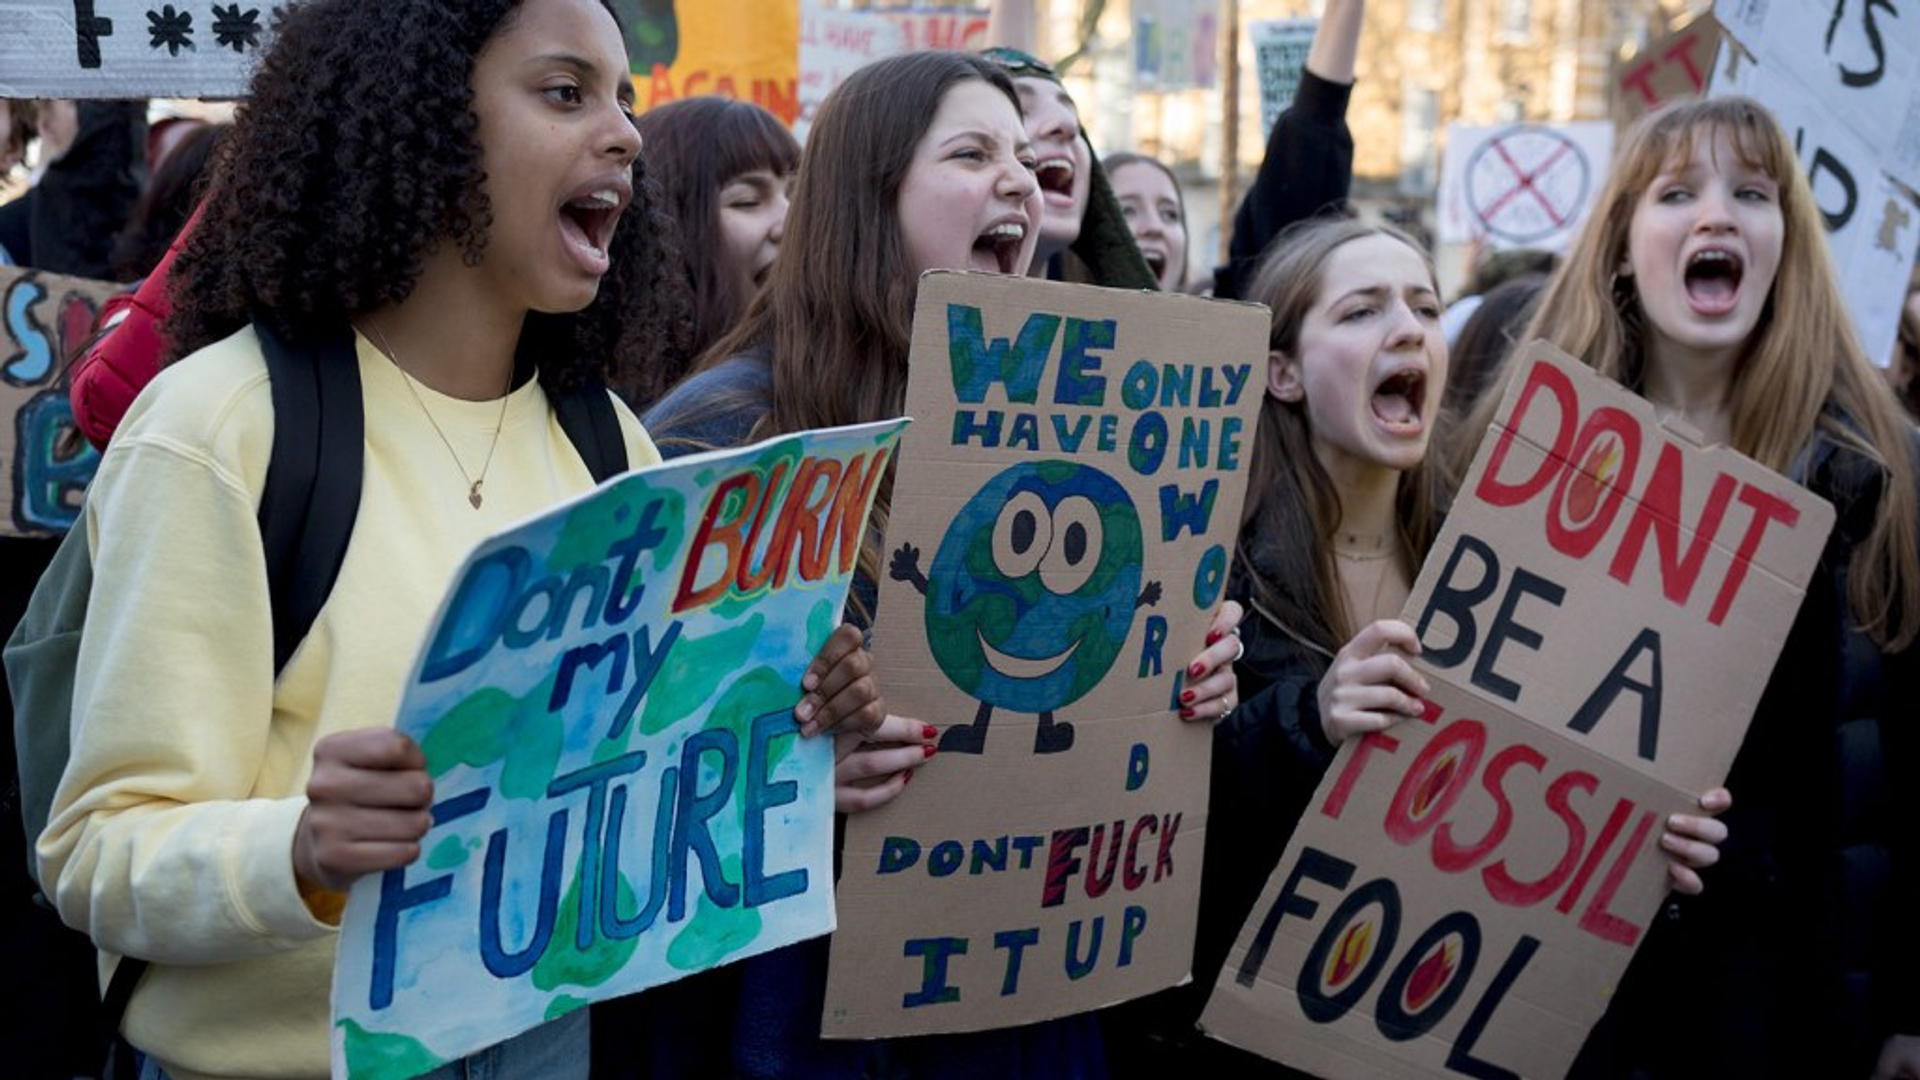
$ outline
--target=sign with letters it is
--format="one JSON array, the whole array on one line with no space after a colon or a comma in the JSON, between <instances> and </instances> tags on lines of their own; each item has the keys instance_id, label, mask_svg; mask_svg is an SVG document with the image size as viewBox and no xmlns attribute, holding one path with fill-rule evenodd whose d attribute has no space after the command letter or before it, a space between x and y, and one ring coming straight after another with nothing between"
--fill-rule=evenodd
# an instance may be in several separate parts
<instances>
[{"instance_id":1,"label":"sign with letters it is","mask_svg":"<svg viewBox=\"0 0 1920 1080\"><path fill-rule=\"evenodd\" d=\"M1660 824L1726 777L1835 519L1829 504L1728 448L1702 448L1689 431L1663 427L1650 404L1541 342L1523 352L1500 410L1402 614L1422 640L1415 664L1433 687L1424 717L1343 744L1239 937L1201 1021L1211 1035L1327 1078L1564 1076L1668 891Z\"/></svg>"},{"instance_id":2,"label":"sign with letters it is","mask_svg":"<svg viewBox=\"0 0 1920 1080\"><path fill-rule=\"evenodd\" d=\"M0 97L132 98L165 97L233 98L244 95L254 64L269 42L273 14L289 0L173 0L0 0Z\"/></svg>"},{"instance_id":3,"label":"sign with letters it is","mask_svg":"<svg viewBox=\"0 0 1920 1080\"><path fill-rule=\"evenodd\" d=\"M1713 95L1740 94L1756 99L1773 113L1792 142L1825 224L1832 262L1856 332L1870 360L1884 367L1891 358L1916 252L1920 252L1920 206L1912 192L1920 188L1920 8L1901 11L1883 3L1840 4L1830 13L1803 0L1771 4L1739 3L1728 9L1728 28L1746 48L1724 47L1710 84Z\"/></svg>"},{"instance_id":4,"label":"sign with letters it is","mask_svg":"<svg viewBox=\"0 0 1920 1080\"><path fill-rule=\"evenodd\" d=\"M358 1080L402 1080L496 1043L570 1011L832 930L832 738L800 739L792 714L804 670L838 623L874 500L904 420L797 434L628 473L483 543L456 573L405 688L395 727L419 742L434 782L433 822L414 864L357 880L343 918L333 986L333 1075Z\"/></svg>"},{"instance_id":5,"label":"sign with letters it is","mask_svg":"<svg viewBox=\"0 0 1920 1080\"><path fill-rule=\"evenodd\" d=\"M942 727L937 754L892 804L848 819L837 898L843 930L833 939L822 1034L858 1038L1005 1027L1085 1011L1171 986L1189 975L1198 900L1212 731L1177 717L1185 672L1223 598L1266 367L1267 311L1255 305L981 274L937 272L920 279L906 402L917 423L903 441L886 542L889 563L874 631L874 663L891 711Z\"/></svg>"}]
</instances>

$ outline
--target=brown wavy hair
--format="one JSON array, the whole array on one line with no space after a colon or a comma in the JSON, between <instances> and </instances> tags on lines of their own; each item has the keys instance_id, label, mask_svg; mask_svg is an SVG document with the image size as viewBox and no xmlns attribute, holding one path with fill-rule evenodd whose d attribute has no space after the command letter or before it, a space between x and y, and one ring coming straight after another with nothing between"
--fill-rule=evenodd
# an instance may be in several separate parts
<instances>
[{"instance_id":1,"label":"brown wavy hair","mask_svg":"<svg viewBox=\"0 0 1920 1080\"><path fill-rule=\"evenodd\" d=\"M276 13L273 43L263 58L216 165L214 190L171 275L170 359L178 359L261 318L296 336L407 298L417 282L426 257L445 243L457 246L471 265L481 259L492 223L470 86L475 59L487 42L512 23L519 0L307 0ZM635 160L635 201L622 216L610 247L611 265L591 305L575 313L529 313L518 343L519 358L538 365L542 383L559 390L596 378L620 390L640 384L648 366L686 339L688 310L684 280L668 268L678 266L677 234L641 161Z\"/></svg>"},{"instance_id":2,"label":"brown wavy hair","mask_svg":"<svg viewBox=\"0 0 1920 1080\"><path fill-rule=\"evenodd\" d=\"M1003 68L987 60L961 52L935 51L892 56L857 70L827 96L809 133L791 203L781 253L743 323L704 356L698 368L707 369L745 352L769 354L772 371L771 407L751 433L753 440L813 428L872 421L900 415L904 409L913 306L917 285L898 218L898 196L917 147L947 91L959 84L978 79L1004 94L1019 113L1019 98ZM891 487L890 473L878 497L860 567L878 579L878 538L885 530Z\"/></svg>"},{"instance_id":3,"label":"brown wavy hair","mask_svg":"<svg viewBox=\"0 0 1920 1080\"><path fill-rule=\"evenodd\" d=\"M1784 473L1819 431L1881 469L1884 480L1872 529L1854 549L1848 580L1848 606L1861 629L1880 647L1897 652L1913 642L1920 631L1920 539L1916 522L1915 466L1907 423L1880 374L1863 353L1836 282L1819 211L1787 137L1765 107L1745 97L1721 97L1674 104L1644 117L1624 137L1605 186L1578 240L1549 286L1526 331L1526 339L1543 338L1637 393L1644 391L1647 327L1634 282L1615 273L1626 259L1629 229L1640 198L1660 174L1691 154L1696 140L1724 135L1744 164L1765 174L1777 185L1784 227L1780 263L1770 296L1736 366L1731 389L1732 448ZM1470 429L1483 433L1502 394L1495 387L1482 400Z\"/></svg>"},{"instance_id":4,"label":"brown wavy hair","mask_svg":"<svg viewBox=\"0 0 1920 1080\"><path fill-rule=\"evenodd\" d=\"M1355 614L1346 610L1332 543L1343 513L1339 490L1313 450L1308 401L1285 402L1268 393L1263 400L1254 438L1236 560L1262 613L1300 642L1334 653L1360 629ZM1421 256L1430 277L1435 277L1431 258L1417 242L1401 230L1348 217L1318 217L1290 227L1277 237L1253 277L1245 298L1267 304L1272 311L1269 350L1292 355L1298 349L1301 328L1323 289L1327 261L1343 245L1372 236L1384 236L1405 244ZM1397 556L1411 578L1431 547L1441 525L1447 490L1436 446L1431 446L1419 465L1401 474L1396 495Z\"/></svg>"},{"instance_id":5,"label":"brown wavy hair","mask_svg":"<svg viewBox=\"0 0 1920 1080\"><path fill-rule=\"evenodd\" d=\"M664 366L649 372L651 386L643 390L642 399L655 400L682 375L688 364L740 322L758 289L746 268L731 265L725 257L720 194L734 178L762 169L781 179L794 176L800 157L800 145L775 115L752 103L714 96L697 96L659 105L636 117L650 171L663 192L665 209L676 218L692 305L692 327L686 363Z\"/></svg>"}]
</instances>

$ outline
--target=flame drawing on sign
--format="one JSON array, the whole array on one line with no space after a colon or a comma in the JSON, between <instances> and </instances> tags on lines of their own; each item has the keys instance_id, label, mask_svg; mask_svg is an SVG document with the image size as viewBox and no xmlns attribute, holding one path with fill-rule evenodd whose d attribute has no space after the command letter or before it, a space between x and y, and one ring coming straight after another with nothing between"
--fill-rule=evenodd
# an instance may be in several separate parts
<instances>
[{"instance_id":1,"label":"flame drawing on sign","mask_svg":"<svg viewBox=\"0 0 1920 1080\"><path fill-rule=\"evenodd\" d=\"M1422 818L1447 787L1453 775L1459 770L1460 754L1458 750L1450 752L1428 775L1416 792L1409 810L1409 816L1414 819Z\"/></svg>"},{"instance_id":2,"label":"flame drawing on sign","mask_svg":"<svg viewBox=\"0 0 1920 1080\"><path fill-rule=\"evenodd\" d=\"M1566 508L1571 522L1577 524L1589 520L1597 508L1602 494L1610 486L1619 469L1622 456L1622 447L1618 439L1608 438L1593 445L1579 469L1579 474L1571 479L1570 489L1566 498Z\"/></svg>"},{"instance_id":3,"label":"flame drawing on sign","mask_svg":"<svg viewBox=\"0 0 1920 1080\"><path fill-rule=\"evenodd\" d=\"M1372 951L1373 928L1370 922L1350 924L1339 945L1329 957L1325 973L1326 989L1337 990L1354 977Z\"/></svg>"},{"instance_id":4,"label":"flame drawing on sign","mask_svg":"<svg viewBox=\"0 0 1920 1080\"><path fill-rule=\"evenodd\" d=\"M1404 994L1405 1009L1409 1014L1417 1013L1433 1000L1449 982L1458 965L1458 948L1454 939L1450 937L1438 943L1418 965L1407 982Z\"/></svg>"}]
</instances>

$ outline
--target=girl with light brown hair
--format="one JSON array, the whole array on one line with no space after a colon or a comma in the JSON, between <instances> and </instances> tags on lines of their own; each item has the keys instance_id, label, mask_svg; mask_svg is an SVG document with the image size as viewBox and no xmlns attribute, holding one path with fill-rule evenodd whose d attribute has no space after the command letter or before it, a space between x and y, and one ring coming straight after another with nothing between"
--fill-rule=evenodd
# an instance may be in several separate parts
<instances>
[{"instance_id":1,"label":"girl with light brown hair","mask_svg":"<svg viewBox=\"0 0 1920 1080\"><path fill-rule=\"evenodd\" d=\"M1839 518L1728 780L1739 801L1725 818L1731 836L1702 896L1670 903L1640 950L1573 1075L1920 1077L1920 947L1912 915L1920 906L1913 847L1920 829L1913 703L1920 688L1920 540L1916 539L1916 437L1857 340L1836 285L1817 208L1785 133L1761 105L1742 97L1682 103L1646 117L1626 136L1594 211L1525 334L1545 339L1650 400L1662 412L1788 476L1835 504ZM1499 395L1490 393L1476 414L1482 431Z\"/></svg>"}]
</instances>

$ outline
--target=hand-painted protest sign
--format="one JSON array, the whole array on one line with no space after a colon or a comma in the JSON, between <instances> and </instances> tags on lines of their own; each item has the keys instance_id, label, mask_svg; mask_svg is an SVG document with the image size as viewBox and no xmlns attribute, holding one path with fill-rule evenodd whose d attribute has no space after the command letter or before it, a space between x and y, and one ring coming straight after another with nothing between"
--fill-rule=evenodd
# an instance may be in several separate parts
<instances>
[{"instance_id":1,"label":"hand-painted protest sign","mask_svg":"<svg viewBox=\"0 0 1920 1080\"><path fill-rule=\"evenodd\" d=\"M1255 20L1248 25L1258 79L1263 137L1270 133L1279 116L1291 103L1300 83L1318 23L1318 19Z\"/></svg>"},{"instance_id":2,"label":"hand-painted protest sign","mask_svg":"<svg viewBox=\"0 0 1920 1080\"><path fill-rule=\"evenodd\" d=\"M875 60L910 51L948 49L977 50L985 47L990 15L982 10L955 8L877 7L854 11L841 11L808 3L802 5L799 54L799 116L793 125L795 136L804 142L815 113L828 94L851 72Z\"/></svg>"},{"instance_id":3,"label":"hand-painted protest sign","mask_svg":"<svg viewBox=\"0 0 1920 1080\"><path fill-rule=\"evenodd\" d=\"M1698 97L1705 93L1708 78L1714 67L1722 35L1720 28L1710 15L1703 13L1660 39L1649 44L1629 59L1616 64L1614 92L1617 118L1629 122L1667 102Z\"/></svg>"},{"instance_id":4,"label":"hand-painted protest sign","mask_svg":"<svg viewBox=\"0 0 1920 1080\"><path fill-rule=\"evenodd\" d=\"M1496 249L1529 248L1558 251L1572 243L1604 181L1612 148L1613 125L1602 122L1579 122L1550 125L1524 123L1493 127L1449 124L1445 161L1438 194L1439 233L1442 243L1470 243L1477 239Z\"/></svg>"},{"instance_id":5,"label":"hand-painted protest sign","mask_svg":"<svg viewBox=\"0 0 1920 1080\"><path fill-rule=\"evenodd\" d=\"M223 3L201 0L162 3L157 0L0 0L0 97L237 97L243 95L254 65L268 42L273 13L288 0Z\"/></svg>"},{"instance_id":6,"label":"hand-painted protest sign","mask_svg":"<svg viewBox=\"0 0 1920 1080\"><path fill-rule=\"evenodd\" d=\"M434 778L436 803L420 861L355 883L343 922L333 993L335 1076L408 1078L593 1001L624 994L832 930L832 740L799 740L792 714L803 670L837 624L873 500L904 420L791 436L628 474L484 543L465 562L424 643L395 726L418 740Z\"/></svg>"},{"instance_id":7,"label":"hand-painted protest sign","mask_svg":"<svg viewBox=\"0 0 1920 1080\"><path fill-rule=\"evenodd\" d=\"M1143 89L1165 91L1212 88L1217 84L1220 23L1219 0L1135 0L1131 3L1136 84Z\"/></svg>"},{"instance_id":8,"label":"hand-painted protest sign","mask_svg":"<svg viewBox=\"0 0 1920 1080\"><path fill-rule=\"evenodd\" d=\"M1715 18L1760 63L1762 83L1782 89L1795 84L1825 107L1831 121L1847 128L1877 154L1878 164L1911 189L1920 190L1920 11L1883 0L1832 4L1803 0L1735 0L1715 7Z\"/></svg>"},{"instance_id":9,"label":"hand-painted protest sign","mask_svg":"<svg viewBox=\"0 0 1920 1080\"><path fill-rule=\"evenodd\" d=\"M867 9L870 13L884 16L903 31L905 51L936 50L957 50L976 51L988 46L987 36L991 15L985 9L953 6L875 5Z\"/></svg>"},{"instance_id":10,"label":"hand-painted protest sign","mask_svg":"<svg viewBox=\"0 0 1920 1080\"><path fill-rule=\"evenodd\" d=\"M686 97L711 94L753 102L791 124L799 117L798 62L799 11L796 3L767 4L762 0L610 0L624 27L638 110Z\"/></svg>"},{"instance_id":11,"label":"hand-painted protest sign","mask_svg":"<svg viewBox=\"0 0 1920 1080\"><path fill-rule=\"evenodd\" d=\"M1423 643L1416 665L1433 687L1425 717L1343 745L1235 946L1201 1023L1212 1035L1326 1077L1564 1076L1667 892L1660 823L1725 778L1835 517L1830 505L1748 459L1660 424L1651 405L1544 344L1530 345L1404 611Z\"/></svg>"},{"instance_id":12,"label":"hand-painted protest sign","mask_svg":"<svg viewBox=\"0 0 1920 1080\"><path fill-rule=\"evenodd\" d=\"M0 267L0 311L4 311L4 326L0 328L0 415L9 418L0 432L0 467L7 512L0 524L0 535L56 535L68 529L78 517L84 490L92 477L100 457L77 429L69 401L68 364L74 354L89 338L101 304L127 286L12 267Z\"/></svg>"},{"instance_id":13,"label":"hand-painted protest sign","mask_svg":"<svg viewBox=\"0 0 1920 1080\"><path fill-rule=\"evenodd\" d=\"M1712 78L1712 94L1745 94L1771 109L1793 142L1826 224L1828 244L1855 329L1870 359L1884 367L1890 360L1915 255L1920 248L1920 210L1910 189L1920 178L1920 168L1905 165L1907 157L1920 151L1920 116L1920 100L1905 113L1904 132L1883 121L1902 115L1894 103L1903 94L1914 97L1913 70L1920 47L1920 16L1896 17L1891 8L1869 3L1867 24L1898 44L1887 57L1885 76L1866 92L1848 83L1850 68L1836 55L1827 66L1806 63L1812 42L1778 42L1777 35L1810 32L1807 13L1790 4L1756 28L1750 8L1736 8L1743 18L1728 26L1759 59L1756 63L1735 46L1724 48ZM1849 24L1845 4L1836 10L1831 28L1837 36ZM1819 84L1802 81L1811 72L1824 78ZM1888 83L1905 80L1906 90L1890 90ZM1837 50L1845 37L1838 36L1828 47ZM1877 107L1894 111L1860 113Z\"/></svg>"},{"instance_id":14,"label":"hand-painted protest sign","mask_svg":"<svg viewBox=\"0 0 1920 1080\"><path fill-rule=\"evenodd\" d=\"M799 115L793 126L795 136L804 142L815 113L828 94L853 71L875 60L906 51L906 33L895 21L869 11L839 11L808 3L802 5L799 50Z\"/></svg>"},{"instance_id":15,"label":"hand-painted protest sign","mask_svg":"<svg viewBox=\"0 0 1920 1080\"><path fill-rule=\"evenodd\" d=\"M830 1037L867 1037L999 1027L1087 1010L1173 985L1190 972L1212 733L1175 717L1184 672L1222 599L1265 371L1267 312L1258 306L975 274L935 273L921 279L907 405L921 420L904 441L888 531L889 578L881 584L874 659L892 711L944 727L937 757L894 804L849 819L838 894L843 928L833 942L823 1033Z\"/></svg>"}]
</instances>

